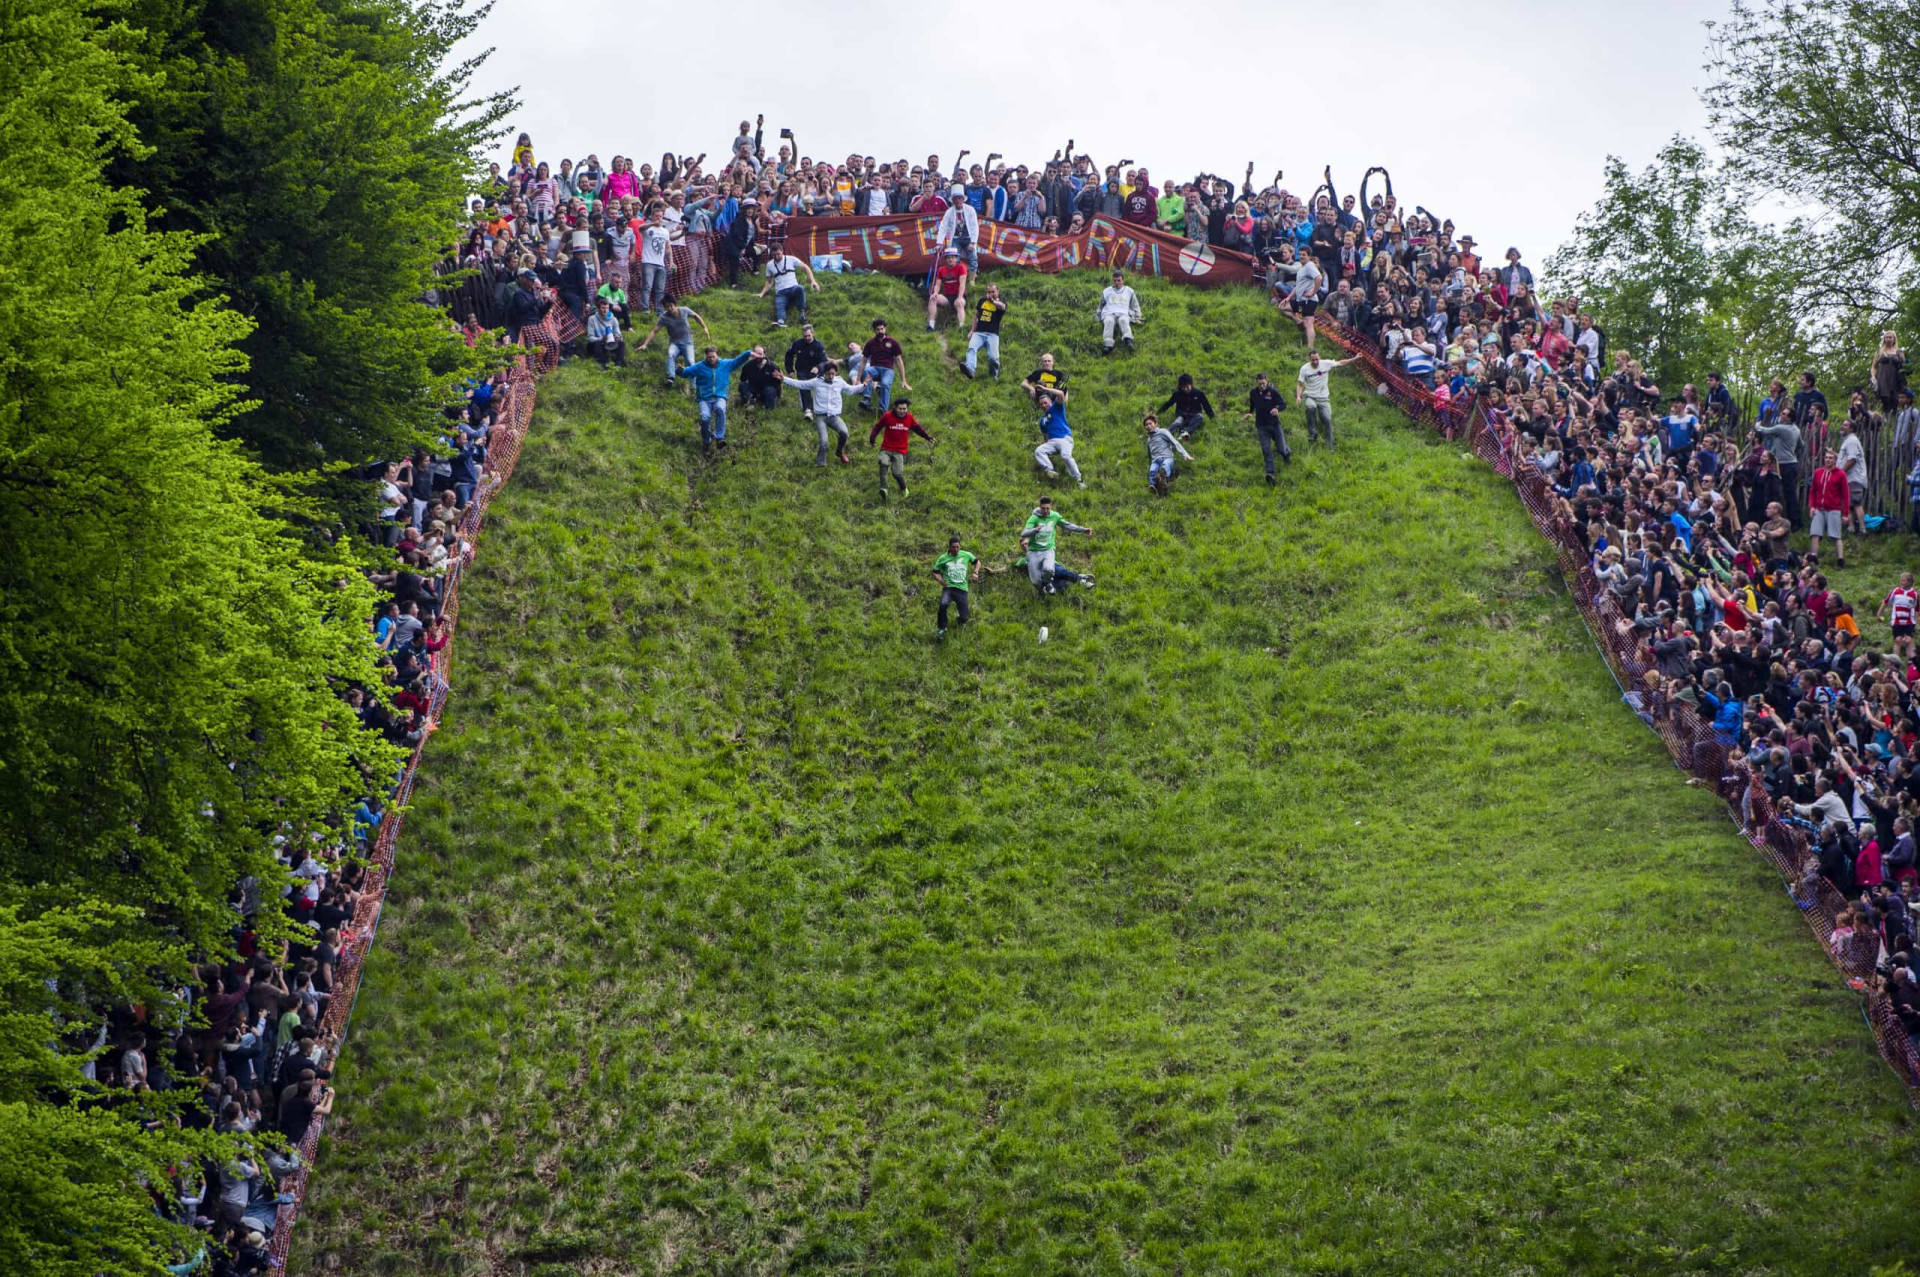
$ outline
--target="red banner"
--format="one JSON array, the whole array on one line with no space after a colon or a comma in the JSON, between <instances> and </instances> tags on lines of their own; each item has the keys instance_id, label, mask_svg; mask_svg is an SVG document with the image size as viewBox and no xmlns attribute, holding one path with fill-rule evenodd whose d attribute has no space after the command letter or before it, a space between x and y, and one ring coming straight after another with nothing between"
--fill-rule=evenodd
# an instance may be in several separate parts
<instances>
[{"instance_id":1,"label":"red banner","mask_svg":"<svg viewBox=\"0 0 1920 1277\"><path fill-rule=\"evenodd\" d=\"M982 270L991 265L1018 266L1050 273L1078 267L1098 267L1204 285L1257 283L1261 277L1250 255L1201 244L1164 231L1098 215L1077 235L1047 235L1008 223L980 219L978 251ZM838 253L854 268L908 276L925 275L936 259L938 217L909 214L885 217L795 217L788 222L786 250L807 258Z\"/></svg>"}]
</instances>

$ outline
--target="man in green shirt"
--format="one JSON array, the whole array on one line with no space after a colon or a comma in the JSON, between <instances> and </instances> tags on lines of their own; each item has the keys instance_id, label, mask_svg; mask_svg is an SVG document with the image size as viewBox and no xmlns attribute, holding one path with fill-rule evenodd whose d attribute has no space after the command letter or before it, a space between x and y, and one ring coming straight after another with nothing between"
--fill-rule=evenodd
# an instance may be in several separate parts
<instances>
[{"instance_id":1,"label":"man in green shirt","mask_svg":"<svg viewBox=\"0 0 1920 1277\"><path fill-rule=\"evenodd\" d=\"M949 605L957 605L957 624L964 625L970 619L969 596L969 579L977 580L979 573L977 556L961 548L959 536L950 536L946 553L935 560L931 573L943 584L938 604L936 638L944 638L947 632Z\"/></svg>"},{"instance_id":2,"label":"man in green shirt","mask_svg":"<svg viewBox=\"0 0 1920 1277\"><path fill-rule=\"evenodd\" d=\"M1159 228L1178 234L1185 234L1185 188L1177 191L1170 182L1157 202L1157 224Z\"/></svg>"},{"instance_id":3,"label":"man in green shirt","mask_svg":"<svg viewBox=\"0 0 1920 1277\"><path fill-rule=\"evenodd\" d=\"M1074 525L1053 510L1050 496L1042 496L1038 508L1033 511L1020 534L1020 539L1026 551L1026 563L1030 581L1040 594L1055 593L1055 548L1057 533L1064 532L1092 535L1090 528ZM1091 578L1075 577L1085 583Z\"/></svg>"}]
</instances>

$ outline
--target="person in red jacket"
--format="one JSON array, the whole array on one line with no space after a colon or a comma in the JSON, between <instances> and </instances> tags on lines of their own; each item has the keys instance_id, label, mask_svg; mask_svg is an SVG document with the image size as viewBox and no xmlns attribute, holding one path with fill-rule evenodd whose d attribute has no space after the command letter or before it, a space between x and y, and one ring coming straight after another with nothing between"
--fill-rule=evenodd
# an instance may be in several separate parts
<instances>
[{"instance_id":1,"label":"person in red jacket","mask_svg":"<svg viewBox=\"0 0 1920 1277\"><path fill-rule=\"evenodd\" d=\"M1823 465L1813 473L1809 493L1810 522L1809 529L1809 550L1817 552L1819 539L1824 536L1833 540L1836 566L1844 568L1844 546L1842 538L1844 522L1850 508L1850 496L1846 472L1837 466L1837 451L1830 449L1825 452Z\"/></svg>"},{"instance_id":2,"label":"person in red jacket","mask_svg":"<svg viewBox=\"0 0 1920 1277\"><path fill-rule=\"evenodd\" d=\"M910 412L911 398L902 397L893 401L892 405L876 420L869 437L870 447L876 438L881 439L880 474L880 488L883 501L889 499L887 481L890 476L896 484L903 500L910 494L905 478L905 469L911 434L917 433L932 445L935 439Z\"/></svg>"}]
</instances>

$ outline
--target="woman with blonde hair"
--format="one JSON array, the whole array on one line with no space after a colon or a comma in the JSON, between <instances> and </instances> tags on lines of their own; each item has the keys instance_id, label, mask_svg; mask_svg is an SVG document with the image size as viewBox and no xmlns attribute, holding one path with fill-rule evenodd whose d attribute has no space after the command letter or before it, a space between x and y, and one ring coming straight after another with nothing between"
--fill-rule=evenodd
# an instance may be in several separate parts
<instances>
[{"instance_id":1,"label":"woman with blonde hair","mask_svg":"<svg viewBox=\"0 0 1920 1277\"><path fill-rule=\"evenodd\" d=\"M1871 383L1882 413L1891 413L1895 408L1898 395L1905 385L1906 353L1899 347L1897 335L1893 330L1886 330L1882 335L1871 369Z\"/></svg>"}]
</instances>

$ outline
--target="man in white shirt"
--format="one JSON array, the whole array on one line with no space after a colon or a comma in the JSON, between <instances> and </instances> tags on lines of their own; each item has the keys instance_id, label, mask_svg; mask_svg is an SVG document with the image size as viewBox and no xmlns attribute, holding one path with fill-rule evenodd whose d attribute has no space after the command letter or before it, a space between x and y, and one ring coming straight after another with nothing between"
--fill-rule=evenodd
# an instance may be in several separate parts
<instances>
[{"instance_id":1,"label":"man in white shirt","mask_svg":"<svg viewBox=\"0 0 1920 1277\"><path fill-rule=\"evenodd\" d=\"M1838 452L1838 466L1845 473L1850 495L1850 519L1854 531L1861 536L1865 536L1864 515L1869 473L1863 445L1852 416L1841 420L1842 439Z\"/></svg>"},{"instance_id":2,"label":"man in white shirt","mask_svg":"<svg viewBox=\"0 0 1920 1277\"><path fill-rule=\"evenodd\" d=\"M670 260L671 230L666 224L666 209L656 205L650 212L647 222L640 231L640 282L632 303L636 309L644 309L657 315L666 295Z\"/></svg>"},{"instance_id":3,"label":"man in white shirt","mask_svg":"<svg viewBox=\"0 0 1920 1277\"><path fill-rule=\"evenodd\" d=\"M1115 270L1112 276L1112 283L1102 291L1099 314L1102 322L1103 354L1110 354L1114 348L1116 329L1130 352L1134 347L1132 324L1139 321L1142 316L1136 294L1124 281L1123 272Z\"/></svg>"},{"instance_id":4,"label":"man in white shirt","mask_svg":"<svg viewBox=\"0 0 1920 1277\"><path fill-rule=\"evenodd\" d=\"M1317 441L1323 430L1329 449L1334 445L1328 379L1330 372L1353 362L1357 357L1335 362L1321 360L1316 348L1309 351L1308 360L1301 368L1296 381L1296 399L1302 406L1308 426L1310 441Z\"/></svg>"},{"instance_id":5,"label":"man in white shirt","mask_svg":"<svg viewBox=\"0 0 1920 1277\"><path fill-rule=\"evenodd\" d=\"M774 328L786 328L786 316L790 307L798 307L802 322L806 321L806 291L798 284L798 273L805 269L811 285L817 289L817 279L809 263L784 252L769 259L764 269L766 281L758 296L764 297L770 289L775 293L775 311Z\"/></svg>"},{"instance_id":6,"label":"man in white shirt","mask_svg":"<svg viewBox=\"0 0 1920 1277\"><path fill-rule=\"evenodd\" d=\"M967 201L965 187L957 183L951 187L949 206L941 216L936 235L936 255L950 246L966 259L969 275L978 274L977 248L979 236L978 214Z\"/></svg>"},{"instance_id":7,"label":"man in white shirt","mask_svg":"<svg viewBox=\"0 0 1920 1277\"><path fill-rule=\"evenodd\" d=\"M846 448L849 432L841 416L845 396L857 388L855 384L839 379L839 361L828 360L818 377L798 379L788 378L786 385L811 396L812 416L817 428L818 444L815 465L825 467L827 463L830 429L838 438L837 455L842 463L851 463Z\"/></svg>"}]
</instances>

